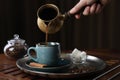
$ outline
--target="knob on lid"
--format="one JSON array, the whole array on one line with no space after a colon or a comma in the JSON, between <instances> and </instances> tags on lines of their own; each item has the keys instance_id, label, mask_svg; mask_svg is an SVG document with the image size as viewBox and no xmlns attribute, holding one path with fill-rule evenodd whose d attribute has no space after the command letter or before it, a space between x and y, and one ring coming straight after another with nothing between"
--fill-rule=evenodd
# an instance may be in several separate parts
<instances>
[{"instance_id":1,"label":"knob on lid","mask_svg":"<svg viewBox=\"0 0 120 80\"><path fill-rule=\"evenodd\" d=\"M24 44L25 42L26 41L18 37L20 36L18 34L14 34L14 38L8 41L8 43L10 43L14 44L15 43L20 44Z\"/></svg>"}]
</instances>

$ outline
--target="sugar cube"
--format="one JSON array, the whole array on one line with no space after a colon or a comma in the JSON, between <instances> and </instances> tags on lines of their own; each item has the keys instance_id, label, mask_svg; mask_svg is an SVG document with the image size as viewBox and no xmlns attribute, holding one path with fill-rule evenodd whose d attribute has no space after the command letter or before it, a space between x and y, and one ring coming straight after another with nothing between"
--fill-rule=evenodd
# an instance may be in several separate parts
<instances>
[{"instance_id":1,"label":"sugar cube","mask_svg":"<svg viewBox=\"0 0 120 80\"><path fill-rule=\"evenodd\" d=\"M81 51L76 48L75 48L70 55L70 57L74 64L75 63L81 63L86 61L86 55L87 55L85 51Z\"/></svg>"}]
</instances>

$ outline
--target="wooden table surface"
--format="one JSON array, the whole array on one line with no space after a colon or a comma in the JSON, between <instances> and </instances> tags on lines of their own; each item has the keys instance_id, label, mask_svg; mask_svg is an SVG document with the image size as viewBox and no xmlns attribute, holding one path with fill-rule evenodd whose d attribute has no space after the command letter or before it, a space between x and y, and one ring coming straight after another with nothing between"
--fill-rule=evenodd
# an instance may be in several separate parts
<instances>
[{"instance_id":1,"label":"wooden table surface","mask_svg":"<svg viewBox=\"0 0 120 80\"><path fill-rule=\"evenodd\" d=\"M93 75L84 77L79 79L79 78L80 77L78 77L74 79L80 80L80 79L85 80L109 80L107 79L112 80L120 80L120 50L105 50L101 49L103 50L84 50L88 53L87 54L98 57L105 61L107 63L107 67L103 70L105 71L102 71L95 75L95 74ZM34 75L31 75L20 70L16 65L16 60L12 60L8 59L5 55L1 53L0 56L0 80L53 80L55 79L44 77ZM71 79L67 79L65 80L69 80ZM69 50L68 52L70 52Z\"/></svg>"}]
</instances>

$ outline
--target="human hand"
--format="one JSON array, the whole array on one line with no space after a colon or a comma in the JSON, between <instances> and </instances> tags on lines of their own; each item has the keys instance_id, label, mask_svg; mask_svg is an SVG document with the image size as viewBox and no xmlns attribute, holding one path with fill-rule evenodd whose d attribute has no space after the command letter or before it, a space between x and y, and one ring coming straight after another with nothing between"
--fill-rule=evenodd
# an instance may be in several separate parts
<instances>
[{"instance_id":1,"label":"human hand","mask_svg":"<svg viewBox=\"0 0 120 80\"><path fill-rule=\"evenodd\" d=\"M96 14L101 12L103 8L110 0L80 0L69 12L70 14L75 16L76 19L79 19L81 15L81 11L84 7L83 14L83 15L87 15Z\"/></svg>"}]
</instances>

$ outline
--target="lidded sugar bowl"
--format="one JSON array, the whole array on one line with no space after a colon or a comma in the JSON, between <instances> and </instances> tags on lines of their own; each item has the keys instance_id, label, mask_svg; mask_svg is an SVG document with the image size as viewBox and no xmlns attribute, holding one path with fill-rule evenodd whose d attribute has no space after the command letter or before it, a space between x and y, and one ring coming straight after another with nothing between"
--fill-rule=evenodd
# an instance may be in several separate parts
<instances>
[{"instance_id":1,"label":"lidded sugar bowl","mask_svg":"<svg viewBox=\"0 0 120 80\"><path fill-rule=\"evenodd\" d=\"M25 44L25 40L21 39L20 39L18 34L15 34L13 39L12 39L8 41L7 40L8 44L6 44L4 48L4 52L5 56L6 56L11 59L18 59L23 57L27 52L28 47L26 43Z\"/></svg>"}]
</instances>

